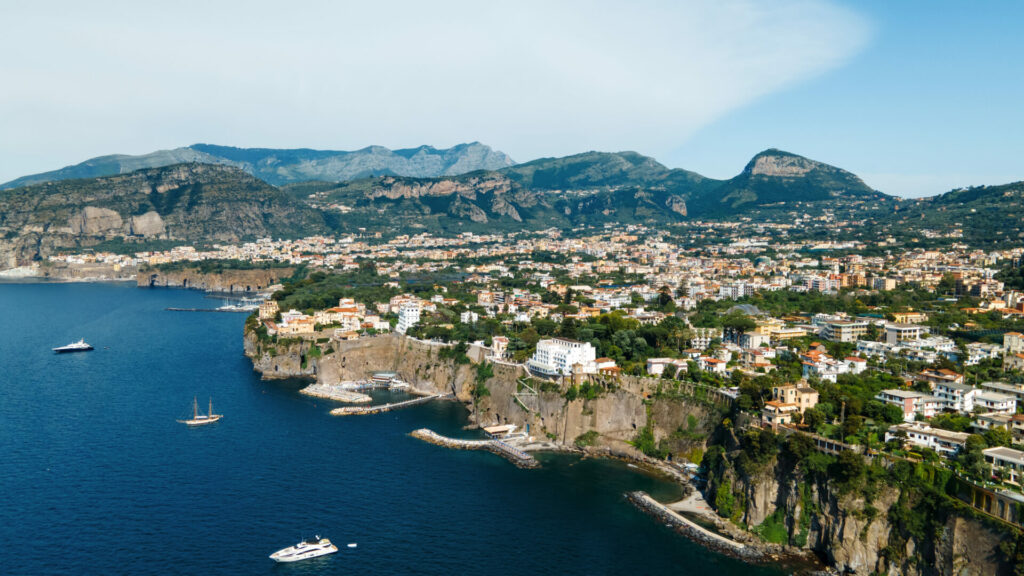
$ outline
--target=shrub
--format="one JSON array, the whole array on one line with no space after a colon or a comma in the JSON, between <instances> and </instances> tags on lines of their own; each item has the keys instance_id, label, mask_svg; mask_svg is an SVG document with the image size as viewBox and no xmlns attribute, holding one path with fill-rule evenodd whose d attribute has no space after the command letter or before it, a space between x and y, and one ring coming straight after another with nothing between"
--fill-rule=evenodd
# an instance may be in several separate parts
<instances>
[{"instance_id":1,"label":"shrub","mask_svg":"<svg viewBox=\"0 0 1024 576\"><path fill-rule=\"evenodd\" d=\"M578 447L592 446L600 435L596 430L590 430L580 435L574 440L574 444Z\"/></svg>"}]
</instances>

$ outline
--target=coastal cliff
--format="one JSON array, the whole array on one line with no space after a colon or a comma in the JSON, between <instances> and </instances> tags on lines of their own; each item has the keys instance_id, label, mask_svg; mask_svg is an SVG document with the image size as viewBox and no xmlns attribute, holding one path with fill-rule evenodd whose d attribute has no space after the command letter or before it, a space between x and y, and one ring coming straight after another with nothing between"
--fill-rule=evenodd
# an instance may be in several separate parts
<instances>
[{"instance_id":1,"label":"coastal cliff","mask_svg":"<svg viewBox=\"0 0 1024 576\"><path fill-rule=\"evenodd\" d=\"M263 340L250 326L245 335L245 353L265 379L305 377L325 384L364 378L375 371L395 371L421 393L455 393L471 412L470 418L479 425L513 423L558 446L612 456L643 459L642 440L647 435L656 450L700 460L703 455L710 480L706 496L719 515L731 520L732 535L769 553L802 557L811 552L838 570L849 573L930 576L1019 574L1019 567L1012 560L1024 546L1017 533L960 505L952 498L929 499L920 489L901 488L871 479L869 472L856 482L838 472L815 469L812 456L785 451L765 458L732 428L723 405L713 396L701 395L683 385L665 391L666 381L625 376L580 392L550 382L541 387L517 366L495 363L481 370L482 350L470 348L463 363L439 355L442 347L397 335L378 336L343 342L332 341L322 333L311 339ZM938 484L925 468L910 468L905 473L921 476L920 485Z\"/></svg>"},{"instance_id":2,"label":"coastal cliff","mask_svg":"<svg viewBox=\"0 0 1024 576\"><path fill-rule=\"evenodd\" d=\"M167 271L151 268L144 268L137 273L136 282L139 287L172 287L197 289L209 292L223 292L227 293L252 292L263 290L284 278L290 277L294 272L294 268L285 268L224 270L219 272L203 272L196 268L186 268L178 270Z\"/></svg>"},{"instance_id":3,"label":"coastal cliff","mask_svg":"<svg viewBox=\"0 0 1024 576\"><path fill-rule=\"evenodd\" d=\"M304 377L328 384L365 378L376 371L393 371L419 391L431 394L452 393L471 410L471 419L481 425L513 423L524 429L529 427L532 435L566 446L586 446L609 450L613 453L643 457L631 443L642 430L649 429L656 442L684 451L703 450L705 439L719 419L713 402L687 402L684 398L657 397L656 380L624 377L615 384L596 386L587 396L569 391L567 385L548 384L541 390L519 366L490 363L490 374L478 370L483 351L470 347L467 364L441 357L441 347L398 335L380 336L342 342L330 340L326 333L307 339L262 340L251 328L245 334L245 353L253 362L254 369L268 379Z\"/></svg>"},{"instance_id":4,"label":"coastal cliff","mask_svg":"<svg viewBox=\"0 0 1024 576\"><path fill-rule=\"evenodd\" d=\"M751 431L741 438L726 430L726 451L709 451L705 465L709 471L708 500L722 516L776 544L814 552L831 566L846 573L922 576L1019 575L1021 566L1013 561L1021 547L1019 532L971 510L946 492L957 490L956 478L918 463L902 462L888 463L889 468L867 465L863 456L851 453L832 460L818 452L787 448L772 457L766 446L772 441L770 432ZM887 475L907 475L898 484L886 480Z\"/></svg>"}]
</instances>

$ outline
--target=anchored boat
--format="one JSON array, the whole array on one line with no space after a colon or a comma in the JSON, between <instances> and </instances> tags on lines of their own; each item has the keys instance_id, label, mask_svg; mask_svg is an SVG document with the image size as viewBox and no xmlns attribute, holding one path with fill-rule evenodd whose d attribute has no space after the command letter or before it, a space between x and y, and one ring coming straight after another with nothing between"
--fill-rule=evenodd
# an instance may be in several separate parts
<instances>
[{"instance_id":1,"label":"anchored boat","mask_svg":"<svg viewBox=\"0 0 1024 576\"><path fill-rule=\"evenodd\" d=\"M278 551L268 556L277 562L292 562L321 556L337 552L338 548L334 545L326 538L321 538L318 534L315 538L303 541L293 546Z\"/></svg>"},{"instance_id":2,"label":"anchored boat","mask_svg":"<svg viewBox=\"0 0 1024 576\"><path fill-rule=\"evenodd\" d=\"M51 349L56 353L65 353L91 351L95 349L92 346L86 343L83 338L77 342Z\"/></svg>"},{"instance_id":3,"label":"anchored boat","mask_svg":"<svg viewBox=\"0 0 1024 576\"><path fill-rule=\"evenodd\" d=\"M194 396L193 409L193 414L191 419L177 420L179 423L183 423L190 426L198 426L212 423L217 421L223 417L224 415L214 414L212 408L212 397L210 400L207 414L202 414L198 412L198 407L197 400Z\"/></svg>"}]
</instances>

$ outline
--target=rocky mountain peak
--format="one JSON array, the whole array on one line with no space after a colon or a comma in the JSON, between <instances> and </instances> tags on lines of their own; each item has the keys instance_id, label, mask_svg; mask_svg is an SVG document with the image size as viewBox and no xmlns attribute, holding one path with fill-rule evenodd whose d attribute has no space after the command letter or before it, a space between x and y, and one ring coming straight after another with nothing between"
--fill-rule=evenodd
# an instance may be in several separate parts
<instances>
[{"instance_id":1,"label":"rocky mountain peak","mask_svg":"<svg viewBox=\"0 0 1024 576\"><path fill-rule=\"evenodd\" d=\"M770 149L756 155L748 164L744 171L752 176L787 177L802 177L812 170L828 166L798 155L775 149Z\"/></svg>"}]
</instances>

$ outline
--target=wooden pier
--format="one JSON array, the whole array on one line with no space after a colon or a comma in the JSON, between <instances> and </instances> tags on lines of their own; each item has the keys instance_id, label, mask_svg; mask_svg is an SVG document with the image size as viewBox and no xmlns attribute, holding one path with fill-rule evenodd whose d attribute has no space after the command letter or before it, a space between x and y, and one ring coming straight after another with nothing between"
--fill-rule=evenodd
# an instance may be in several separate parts
<instances>
[{"instance_id":1,"label":"wooden pier","mask_svg":"<svg viewBox=\"0 0 1024 576\"><path fill-rule=\"evenodd\" d=\"M531 455L508 444L499 440L475 440L457 439L446 437L424 428L413 431L410 435L426 442L454 449L473 450L487 450L504 457L520 468L535 468L540 466L539 462Z\"/></svg>"}]
</instances>

